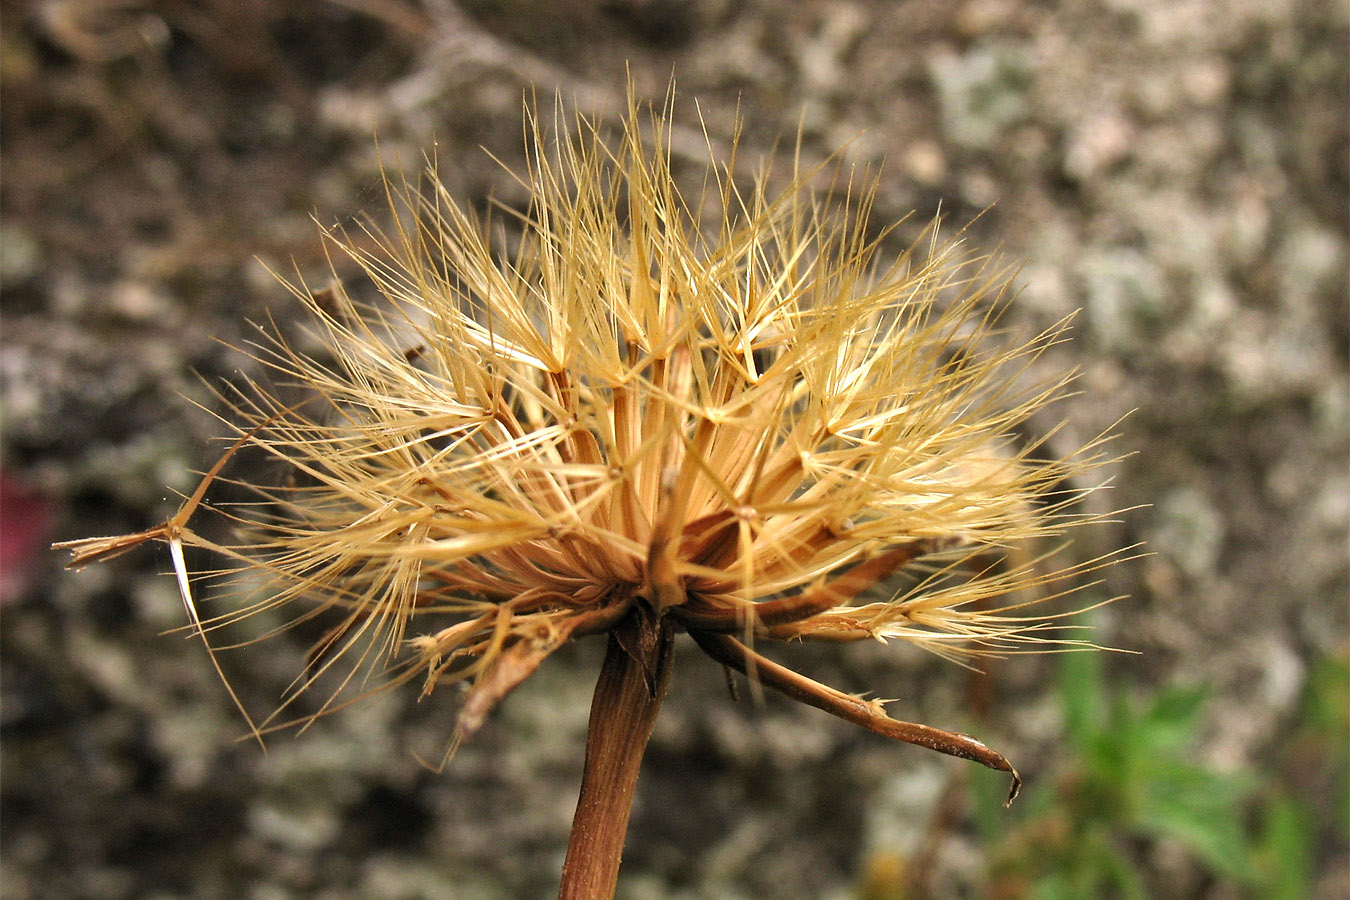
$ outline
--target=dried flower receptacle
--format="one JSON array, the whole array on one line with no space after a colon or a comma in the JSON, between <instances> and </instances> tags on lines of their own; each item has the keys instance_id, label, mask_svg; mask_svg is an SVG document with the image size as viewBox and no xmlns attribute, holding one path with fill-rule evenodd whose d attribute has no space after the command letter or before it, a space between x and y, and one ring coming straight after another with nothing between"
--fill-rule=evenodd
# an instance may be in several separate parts
<instances>
[{"instance_id":1,"label":"dried flower receptacle","mask_svg":"<svg viewBox=\"0 0 1350 900\"><path fill-rule=\"evenodd\" d=\"M472 735L495 705L569 639L608 633L610 644L593 707L585 779L564 878L563 897L611 895L637 769L668 676L671 639L684 631L720 665L883 735L977 761L1017 777L1005 757L967 736L889 718L881 703L836 691L770 661L758 649L772 640L904 640L949 656L1059 646L1054 617L1039 617L1026 598L1065 591L1080 571L1052 571L1027 547L1084 522L1065 487L1102 460L1096 441L1068 458L1042 459L1012 432L1063 392L1067 379L1027 387L1020 376L1066 324L1011 346L993 333L1008 299L1010 272L935 235L883 266L867 227L873 188L852 189L836 207L817 200L796 168L786 190L738 189L729 169L712 169L699 197L677 191L662 116L645 125L634 103L616 142L585 121L551 138L533 126L530 165L518 178L531 194L530 208L500 224L518 238L510 252L436 184L429 199L410 187L390 191L397 212L390 230L328 235L333 251L356 261L380 294L379 303L360 302L341 283L322 291L292 288L311 313L322 358L266 330L252 353L280 381L303 389L298 406L253 383L230 396L239 440L166 524L132 536L69 542L75 566L154 540L168 543L191 621L202 633L274 608L334 619L287 703L331 676L339 682L319 714L381 672L388 683L470 684L453 740ZM210 505L208 493L226 458L247 444L274 458L275 482L247 474L254 503ZM228 596L242 569L266 579L223 612L198 620L196 582L218 580ZM228 561L215 573L189 573L182 547L206 546ZM193 522L212 513L239 525L235 543L209 541ZM276 713L257 729L284 725Z\"/></svg>"}]
</instances>

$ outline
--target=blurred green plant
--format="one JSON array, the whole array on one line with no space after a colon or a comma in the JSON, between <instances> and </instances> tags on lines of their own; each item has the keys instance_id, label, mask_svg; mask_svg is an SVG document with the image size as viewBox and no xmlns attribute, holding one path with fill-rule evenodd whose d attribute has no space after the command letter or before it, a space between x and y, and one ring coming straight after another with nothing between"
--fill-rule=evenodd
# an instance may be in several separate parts
<instances>
[{"instance_id":1,"label":"blurred green plant","mask_svg":"<svg viewBox=\"0 0 1350 900\"><path fill-rule=\"evenodd\" d=\"M1350 667L1343 658L1319 661L1311 670L1297 722L1276 752L1280 765L1268 773L1220 771L1199 761L1194 749L1203 724L1207 691L1201 687L1170 687L1138 700L1108 681L1100 654L1070 653L1061 657L1056 687L1063 714L1066 753L1048 780L1049 789L1033 792L1011 829L1005 812L985 799L993 794L977 782L974 817L990 856L986 897L1046 900L1146 900L1159 894L1144 874L1149 861L1168 844L1192 857L1196 885L1172 884L1170 896L1180 897L1218 881L1233 887L1238 895L1253 900L1302 900L1312 895L1317 848L1343 845L1350 832L1350 798L1346 785L1350 738Z\"/></svg>"}]
</instances>

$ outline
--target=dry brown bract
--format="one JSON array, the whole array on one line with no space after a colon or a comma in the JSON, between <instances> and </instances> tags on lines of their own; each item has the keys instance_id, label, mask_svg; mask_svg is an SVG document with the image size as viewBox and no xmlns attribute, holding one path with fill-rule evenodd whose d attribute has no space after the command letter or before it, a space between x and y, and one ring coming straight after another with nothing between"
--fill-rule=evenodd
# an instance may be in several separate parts
<instances>
[{"instance_id":1,"label":"dry brown bract","mask_svg":"<svg viewBox=\"0 0 1350 900\"><path fill-rule=\"evenodd\" d=\"M275 483L250 483L256 503L209 507L205 496L220 464L172 520L142 534L69 543L77 566L153 539L168 542L193 625L203 631L279 607L340 615L297 684L297 695L331 671L346 672L325 710L373 670L425 686L470 681L455 740L474 732L497 703L569 639L608 631L611 646L595 701L582 808L598 802L623 827L598 769L626 753L632 780L668 673L672 633L683 629L718 663L873 731L990 765L1016 776L1006 759L970 737L889 718L880 703L838 692L767 660L752 647L766 640L908 640L948 656L1056 645L1054 622L1027 609L1027 598L1062 592L1083 569L1053 572L1028 546L1084 521L1063 486L1102 460L1096 441L1068 459L1037 459L1011 432L1063 392L1066 379L1027 387L1019 376L1064 330L1064 323L1013 347L993 333L1007 300L1010 272L935 236L883 267L865 230L873 189L845 184L848 201L830 208L813 198L799 170L782 193L736 188L728 167L711 169L700 196L682 197L671 176L665 117L645 124L635 105L613 144L586 120L549 138L531 117L532 163L519 178L532 197L510 254L438 186L429 200L407 185L390 192L396 225L355 239L330 232L331 247L357 261L382 296L378 305L356 301L344 288L294 290L312 312L324 359L270 336L253 353L309 399L292 407L256 384L234 397L240 440L272 455L285 475ZM205 546L231 561L209 577L250 587L236 609L199 621L183 546ZM208 509L243 525L238 544L220 547L189 526ZM613 723L624 704L641 720L615 744ZM568 879L594 853L574 841Z\"/></svg>"}]
</instances>

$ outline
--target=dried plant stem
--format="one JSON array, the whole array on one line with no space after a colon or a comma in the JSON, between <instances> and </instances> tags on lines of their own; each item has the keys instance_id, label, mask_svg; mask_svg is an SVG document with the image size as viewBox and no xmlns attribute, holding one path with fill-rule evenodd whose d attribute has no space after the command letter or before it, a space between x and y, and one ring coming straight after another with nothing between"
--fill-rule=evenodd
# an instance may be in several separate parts
<instances>
[{"instance_id":1,"label":"dried plant stem","mask_svg":"<svg viewBox=\"0 0 1350 900\"><path fill-rule=\"evenodd\" d=\"M657 616L641 602L612 633L592 702L582 783L562 875L559 900L609 900L614 896L622 851L641 762L664 696L671 669L673 636L669 620Z\"/></svg>"},{"instance_id":2,"label":"dried plant stem","mask_svg":"<svg viewBox=\"0 0 1350 900\"><path fill-rule=\"evenodd\" d=\"M729 636L691 631L692 638L714 660L798 701L825 711L886 737L921 746L949 755L974 761L1009 775L1011 779L1009 794L1005 805L1010 805L1020 792L1021 778L1005 757L970 736L891 718L885 713L879 701L866 701L826 686L767 659Z\"/></svg>"}]
</instances>

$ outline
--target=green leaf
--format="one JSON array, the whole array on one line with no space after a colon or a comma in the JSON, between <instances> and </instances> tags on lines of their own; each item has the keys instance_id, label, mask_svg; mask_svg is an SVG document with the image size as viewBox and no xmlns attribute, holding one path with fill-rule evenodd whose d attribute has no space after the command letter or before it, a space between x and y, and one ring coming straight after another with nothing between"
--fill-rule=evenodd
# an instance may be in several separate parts
<instances>
[{"instance_id":1,"label":"green leaf","mask_svg":"<svg viewBox=\"0 0 1350 900\"><path fill-rule=\"evenodd\" d=\"M1250 843L1244 827L1244 807L1253 787L1252 780L1239 774L1224 774L1187 764L1163 762L1152 765L1134 811L1133 824L1139 830L1157 837L1172 839L1184 845L1217 874L1239 882L1249 882L1254 876Z\"/></svg>"},{"instance_id":2,"label":"green leaf","mask_svg":"<svg viewBox=\"0 0 1350 900\"><path fill-rule=\"evenodd\" d=\"M1346 747L1346 738L1350 738L1350 659L1325 657L1318 660L1312 669L1304 689L1303 705L1303 718L1308 728L1319 734L1333 739L1338 746Z\"/></svg>"},{"instance_id":3,"label":"green leaf","mask_svg":"<svg viewBox=\"0 0 1350 900\"><path fill-rule=\"evenodd\" d=\"M1093 652L1070 652L1061 655L1057 672L1058 689L1064 721L1065 738L1077 749L1084 750L1104 729L1107 721L1108 699L1104 684L1102 654Z\"/></svg>"},{"instance_id":4,"label":"green leaf","mask_svg":"<svg viewBox=\"0 0 1350 900\"><path fill-rule=\"evenodd\" d=\"M1290 796L1281 792L1270 799L1265 808L1258 854L1263 863L1259 900L1301 900L1312 895L1313 848L1314 834L1307 812Z\"/></svg>"},{"instance_id":5,"label":"green leaf","mask_svg":"<svg viewBox=\"0 0 1350 900\"><path fill-rule=\"evenodd\" d=\"M1124 900L1151 900L1142 880L1124 854L1116 850L1104 847L1099 863L1099 867L1104 876L1104 881L1115 886Z\"/></svg>"},{"instance_id":6,"label":"green leaf","mask_svg":"<svg viewBox=\"0 0 1350 900\"><path fill-rule=\"evenodd\" d=\"M1207 688L1196 686L1173 686L1161 690L1135 724L1135 734L1139 742L1146 745L1154 753L1183 750L1191 745L1201 724L1204 705L1208 698Z\"/></svg>"}]
</instances>

